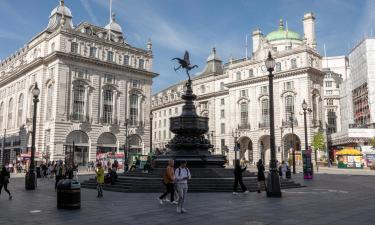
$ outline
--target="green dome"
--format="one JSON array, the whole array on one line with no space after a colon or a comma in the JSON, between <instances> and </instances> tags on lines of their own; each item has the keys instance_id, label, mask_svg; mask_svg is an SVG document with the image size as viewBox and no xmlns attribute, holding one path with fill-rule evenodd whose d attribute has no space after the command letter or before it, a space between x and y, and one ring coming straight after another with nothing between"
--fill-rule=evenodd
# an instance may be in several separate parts
<instances>
[{"instance_id":1,"label":"green dome","mask_svg":"<svg viewBox=\"0 0 375 225\"><path fill-rule=\"evenodd\" d=\"M283 23L281 19L280 22L279 29L271 32L266 36L266 38L268 41L285 40L298 40L302 41L302 39L300 35L296 32L289 30L284 30Z\"/></svg>"}]
</instances>

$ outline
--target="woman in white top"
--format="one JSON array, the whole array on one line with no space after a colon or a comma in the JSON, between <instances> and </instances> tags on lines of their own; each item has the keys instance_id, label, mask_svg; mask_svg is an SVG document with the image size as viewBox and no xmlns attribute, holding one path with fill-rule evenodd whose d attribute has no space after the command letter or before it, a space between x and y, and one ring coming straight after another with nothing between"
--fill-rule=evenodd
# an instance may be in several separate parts
<instances>
[{"instance_id":1,"label":"woman in white top","mask_svg":"<svg viewBox=\"0 0 375 225\"><path fill-rule=\"evenodd\" d=\"M186 161L182 161L180 165L180 167L175 170L175 181L178 193L179 199L178 198L177 212L180 213L184 213L188 212L184 209L184 205L186 200L188 188L188 184L187 180L191 179L191 175L189 170L186 166L187 162Z\"/></svg>"}]
</instances>

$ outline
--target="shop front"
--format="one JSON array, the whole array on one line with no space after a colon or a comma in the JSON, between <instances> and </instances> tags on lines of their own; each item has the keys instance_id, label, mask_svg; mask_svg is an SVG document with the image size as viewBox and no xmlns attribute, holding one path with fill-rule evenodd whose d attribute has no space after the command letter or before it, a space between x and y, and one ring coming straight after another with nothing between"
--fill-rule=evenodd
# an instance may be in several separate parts
<instances>
[{"instance_id":1,"label":"shop front","mask_svg":"<svg viewBox=\"0 0 375 225\"><path fill-rule=\"evenodd\" d=\"M362 152L356 149L352 148L346 148L336 153L337 157L338 164L338 168L346 168L357 169L361 169L363 168L362 157Z\"/></svg>"}]
</instances>

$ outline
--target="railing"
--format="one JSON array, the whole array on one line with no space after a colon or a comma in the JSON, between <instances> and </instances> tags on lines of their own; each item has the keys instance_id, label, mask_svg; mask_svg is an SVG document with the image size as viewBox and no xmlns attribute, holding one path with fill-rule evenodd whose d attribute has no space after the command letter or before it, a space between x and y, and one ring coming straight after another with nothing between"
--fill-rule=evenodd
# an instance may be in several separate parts
<instances>
[{"instance_id":1,"label":"railing","mask_svg":"<svg viewBox=\"0 0 375 225\"><path fill-rule=\"evenodd\" d=\"M287 120L286 122L286 120L282 120L282 126L289 127L291 127L292 126L292 122L291 120ZM293 126L299 126L298 125L298 121L295 117L293 120Z\"/></svg>"},{"instance_id":2,"label":"railing","mask_svg":"<svg viewBox=\"0 0 375 225\"><path fill-rule=\"evenodd\" d=\"M269 128L270 126L269 122L263 122L259 123L259 128Z\"/></svg>"},{"instance_id":3,"label":"railing","mask_svg":"<svg viewBox=\"0 0 375 225\"><path fill-rule=\"evenodd\" d=\"M370 123L372 124L349 124L349 128L375 128L375 123Z\"/></svg>"},{"instance_id":4,"label":"railing","mask_svg":"<svg viewBox=\"0 0 375 225\"><path fill-rule=\"evenodd\" d=\"M119 126L120 124L119 120L107 117L102 117L101 119L100 117L100 122L103 124L115 126Z\"/></svg>"},{"instance_id":5,"label":"railing","mask_svg":"<svg viewBox=\"0 0 375 225\"><path fill-rule=\"evenodd\" d=\"M249 123L244 123L246 124L239 124L238 127L239 130L250 130L251 128Z\"/></svg>"},{"instance_id":6,"label":"railing","mask_svg":"<svg viewBox=\"0 0 375 225\"><path fill-rule=\"evenodd\" d=\"M89 123L93 122L92 121L92 118L91 117L79 114L71 114L70 116L70 120L73 122Z\"/></svg>"}]
</instances>

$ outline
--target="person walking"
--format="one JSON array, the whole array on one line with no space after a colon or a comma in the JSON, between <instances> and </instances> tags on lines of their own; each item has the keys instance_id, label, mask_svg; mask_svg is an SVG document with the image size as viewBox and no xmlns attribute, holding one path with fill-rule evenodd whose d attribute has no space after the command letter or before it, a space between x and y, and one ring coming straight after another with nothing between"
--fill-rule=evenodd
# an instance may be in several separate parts
<instances>
[{"instance_id":1,"label":"person walking","mask_svg":"<svg viewBox=\"0 0 375 225\"><path fill-rule=\"evenodd\" d=\"M177 213L186 213L187 211L184 207L187 196L188 186L188 180L191 179L191 175L189 169L186 167L187 163L186 161L182 161L180 165L180 167L175 170L175 177L176 185L178 193L179 198L178 201L177 209Z\"/></svg>"},{"instance_id":2,"label":"person walking","mask_svg":"<svg viewBox=\"0 0 375 225\"><path fill-rule=\"evenodd\" d=\"M163 183L166 187L166 192L163 193L159 198L160 205L161 204L163 204L164 199L170 192L170 202L173 204L178 204L178 202L174 201L174 191L175 193L174 186L174 182L175 178L174 171L174 160L169 160L168 165L166 168L166 170L163 176Z\"/></svg>"},{"instance_id":3,"label":"person walking","mask_svg":"<svg viewBox=\"0 0 375 225\"><path fill-rule=\"evenodd\" d=\"M103 197L103 192L104 176L104 170L102 166L102 163L100 162L98 162L97 167L95 170L96 175L97 185L98 194L97 196L98 198Z\"/></svg>"},{"instance_id":4,"label":"person walking","mask_svg":"<svg viewBox=\"0 0 375 225\"><path fill-rule=\"evenodd\" d=\"M283 179L285 180L286 178L286 174L288 167L285 161L282 161L282 163L280 167L280 170L282 178Z\"/></svg>"},{"instance_id":5,"label":"person walking","mask_svg":"<svg viewBox=\"0 0 375 225\"><path fill-rule=\"evenodd\" d=\"M4 190L8 193L9 197L9 200L13 199L12 198L12 196L10 192L7 187L8 187L9 182L10 178L10 174L8 170L7 170L5 166L3 166L0 173L0 194L1 196L1 191L4 186Z\"/></svg>"},{"instance_id":6,"label":"person walking","mask_svg":"<svg viewBox=\"0 0 375 225\"><path fill-rule=\"evenodd\" d=\"M258 193L261 193L261 183L263 183L265 188L266 188L265 177L264 172L265 170L264 165L262 159L258 159L260 160L257 163L257 167L258 173L257 173L258 189Z\"/></svg>"},{"instance_id":7,"label":"person walking","mask_svg":"<svg viewBox=\"0 0 375 225\"><path fill-rule=\"evenodd\" d=\"M246 195L249 192L243 182L242 175L242 173L248 168L246 167L242 168L240 164L240 161L237 159L235 162L235 167L234 171L235 179L233 189L233 195L237 195L238 194L237 191L238 184L240 184L242 190Z\"/></svg>"}]
</instances>

